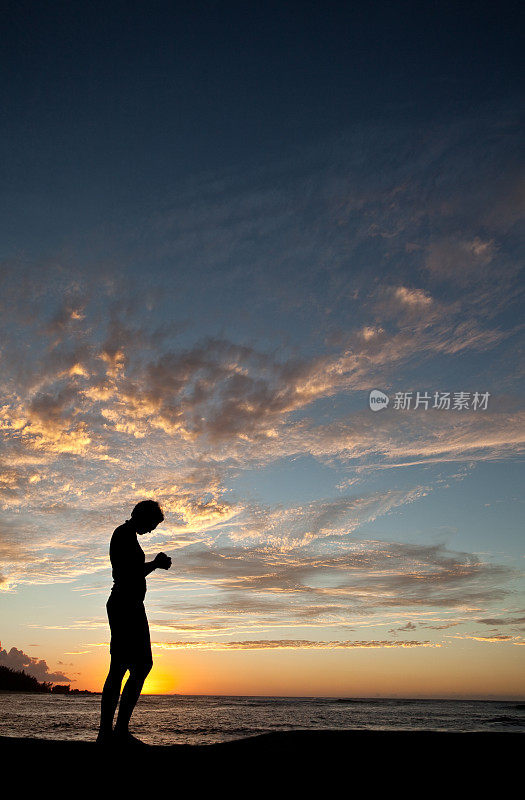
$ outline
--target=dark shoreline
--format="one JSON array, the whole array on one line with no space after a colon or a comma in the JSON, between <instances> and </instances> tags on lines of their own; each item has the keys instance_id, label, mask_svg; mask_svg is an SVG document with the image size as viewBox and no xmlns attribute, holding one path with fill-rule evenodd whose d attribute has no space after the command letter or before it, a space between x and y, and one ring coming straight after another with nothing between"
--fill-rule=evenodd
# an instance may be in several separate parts
<instances>
[{"instance_id":1,"label":"dark shoreline","mask_svg":"<svg viewBox=\"0 0 525 800\"><path fill-rule=\"evenodd\" d=\"M187 744L153 745L143 743L139 746L125 747L102 747L96 744L94 732L92 741L46 739L0 736L0 753L29 751L49 757L64 755L68 757L94 755L103 758L114 752L139 753L147 758L162 759L166 757L193 756L203 759L257 755L263 753L277 758L297 753L304 756L313 751L317 753L327 749L333 753L351 746L355 754L359 751L368 757L371 748L385 755L397 755L399 751L413 754L422 750L453 756L455 749L460 747L462 754L474 749L478 756L489 751L493 756L504 747L507 753L515 747L525 746L525 731L473 732L428 731L414 730L298 730L270 732L212 744Z\"/></svg>"},{"instance_id":2,"label":"dark shoreline","mask_svg":"<svg viewBox=\"0 0 525 800\"><path fill-rule=\"evenodd\" d=\"M310 794L315 787L322 795L362 790L376 798L380 792L402 791L404 797L420 797L432 790L472 793L474 789L486 792L494 779L500 792L506 777L521 763L525 734L521 732L465 732L342 730L297 730L268 733L218 744L202 745L147 745L105 749L94 742L49 740L0 737L0 756L5 767L13 764L26 789L73 790L74 797L80 788L91 794L110 791L120 797L143 796L156 785L172 790L187 787L199 797L226 792L234 797L271 792L276 798L295 797L299 791Z\"/></svg>"}]
</instances>

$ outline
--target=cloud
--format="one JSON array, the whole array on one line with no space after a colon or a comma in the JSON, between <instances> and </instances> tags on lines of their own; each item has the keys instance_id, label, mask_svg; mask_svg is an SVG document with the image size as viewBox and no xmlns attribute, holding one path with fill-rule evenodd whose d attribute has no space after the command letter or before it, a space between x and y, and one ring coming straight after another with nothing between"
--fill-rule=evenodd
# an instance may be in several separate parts
<instances>
[{"instance_id":1,"label":"cloud","mask_svg":"<svg viewBox=\"0 0 525 800\"><path fill-rule=\"evenodd\" d=\"M468 639L482 642L495 643L511 642L516 643L522 643L515 641L520 637L513 636L506 634L500 634L494 633L494 634L485 636L481 635L470 635L456 636L453 638Z\"/></svg>"},{"instance_id":2,"label":"cloud","mask_svg":"<svg viewBox=\"0 0 525 800\"><path fill-rule=\"evenodd\" d=\"M9 652L0 646L0 666L4 666L14 670L23 670L28 674L34 677L39 681L60 683L69 682L73 680L60 672L50 672L46 661L29 656L22 651L12 646Z\"/></svg>"},{"instance_id":3,"label":"cloud","mask_svg":"<svg viewBox=\"0 0 525 800\"><path fill-rule=\"evenodd\" d=\"M497 254L497 248L493 239L484 240L478 236L471 239L466 239L459 236L449 236L436 241L429 245L425 262L425 268L437 277L468 285L474 275L477 281L486 280L490 275L492 264Z\"/></svg>"},{"instance_id":4,"label":"cloud","mask_svg":"<svg viewBox=\"0 0 525 800\"><path fill-rule=\"evenodd\" d=\"M487 625L492 627L521 624L525 623L525 617L513 617L509 616L507 617L496 617L484 618L476 620L477 623Z\"/></svg>"},{"instance_id":5,"label":"cloud","mask_svg":"<svg viewBox=\"0 0 525 800\"><path fill-rule=\"evenodd\" d=\"M450 551L442 545L418 545L387 542L354 540L350 537L328 537L290 548L266 544L245 546L191 545L180 551L177 559L177 580L199 582L215 595L220 592L219 599L203 600L197 605L164 604L165 620L153 619L159 630L181 629L188 624L192 630L225 631L253 627L349 627L362 618L384 618L385 612L401 609L457 609L468 611L502 599L507 591L504 584L514 575L510 569L484 562L470 554ZM414 623L408 623L399 630L414 630ZM171 624L170 617L179 620Z\"/></svg>"},{"instance_id":6,"label":"cloud","mask_svg":"<svg viewBox=\"0 0 525 800\"><path fill-rule=\"evenodd\" d=\"M429 647L438 647L442 645L426 641L400 641L380 640L358 641L323 641L291 640L256 640L217 642L193 641L159 642L152 642L153 646L160 649L190 649L213 650L240 650L283 649L314 649L331 650L335 649L398 648Z\"/></svg>"},{"instance_id":7,"label":"cloud","mask_svg":"<svg viewBox=\"0 0 525 800\"><path fill-rule=\"evenodd\" d=\"M395 291L395 296L399 301L401 303L410 307L420 307L425 308L432 304L432 298L421 289L409 289L403 286L399 286Z\"/></svg>"},{"instance_id":8,"label":"cloud","mask_svg":"<svg viewBox=\"0 0 525 800\"><path fill-rule=\"evenodd\" d=\"M457 627L459 625L463 623L459 621L447 623L440 625L435 625L425 624L421 626L429 629L441 631L442 630L446 630L453 627Z\"/></svg>"},{"instance_id":9,"label":"cloud","mask_svg":"<svg viewBox=\"0 0 525 800\"><path fill-rule=\"evenodd\" d=\"M321 459L335 457L355 462L358 473L368 470L387 469L405 464L444 463L451 461L466 461L491 460L516 457L524 450L523 411L490 412L482 416L471 413L464 416L430 409L405 413L388 410L372 418L368 412L357 412L348 420L338 420L315 427L302 426L290 431L286 443L291 451L296 447L310 453Z\"/></svg>"},{"instance_id":10,"label":"cloud","mask_svg":"<svg viewBox=\"0 0 525 800\"><path fill-rule=\"evenodd\" d=\"M409 631L416 630L417 627L418 626L409 621L403 626L396 628L392 629L388 632L396 636L398 631L402 631L404 632Z\"/></svg>"},{"instance_id":11,"label":"cloud","mask_svg":"<svg viewBox=\"0 0 525 800\"><path fill-rule=\"evenodd\" d=\"M312 420L291 418L318 400L343 392L366 391L377 378L377 367L388 365L388 370L400 359L413 355L413 341L400 336L377 342L377 337L367 339L362 356L354 351L335 357L326 357L309 362L291 360L279 362L264 353L223 341L209 340L187 352L163 354L154 362L130 370L130 377L118 372L87 383L83 374L63 375L55 381L56 387L4 404L0 412L5 440L13 449L13 456L30 451L56 459L68 454L120 466L128 448L139 450L145 438L160 448L163 435L181 456L208 453L212 459L271 460L299 452L317 453L322 446L328 454L341 455L351 447L357 457L365 456L375 438L377 451L387 443L386 430L411 453L418 454L431 447L434 458L453 449L458 456L480 448L488 454L500 445L512 450L523 444L519 415L465 414L462 418L431 412L424 418L414 415L409 436L397 425L398 419L387 412L380 421L355 412L349 420L320 425ZM461 322L454 333L449 330L425 335L433 352L459 352L464 349L491 346L502 338L501 332L485 332ZM5 475L4 496L16 497L20 481L31 479L28 467ZM418 348L423 351L426 341L420 338ZM455 433L465 431L464 443Z\"/></svg>"},{"instance_id":12,"label":"cloud","mask_svg":"<svg viewBox=\"0 0 525 800\"><path fill-rule=\"evenodd\" d=\"M360 526L373 521L398 507L413 502L427 493L426 487L414 487L407 490L396 490L392 489L361 494L316 500L298 507L280 507L273 509L265 509L254 506L245 508L240 520L233 522L229 532L232 539L239 540L259 539L269 544L278 544L281 548L293 547L331 534L344 535L355 530Z\"/></svg>"}]
</instances>

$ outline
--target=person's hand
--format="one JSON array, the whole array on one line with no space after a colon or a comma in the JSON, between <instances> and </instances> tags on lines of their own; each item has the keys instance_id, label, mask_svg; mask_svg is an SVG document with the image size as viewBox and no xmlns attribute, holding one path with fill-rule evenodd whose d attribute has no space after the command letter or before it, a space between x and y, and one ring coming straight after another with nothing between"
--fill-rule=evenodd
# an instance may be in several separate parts
<instances>
[{"instance_id":1,"label":"person's hand","mask_svg":"<svg viewBox=\"0 0 525 800\"><path fill-rule=\"evenodd\" d=\"M154 560L156 568L161 568L166 570L170 568L172 564L172 559L164 553L160 552L162 553L158 553Z\"/></svg>"}]
</instances>

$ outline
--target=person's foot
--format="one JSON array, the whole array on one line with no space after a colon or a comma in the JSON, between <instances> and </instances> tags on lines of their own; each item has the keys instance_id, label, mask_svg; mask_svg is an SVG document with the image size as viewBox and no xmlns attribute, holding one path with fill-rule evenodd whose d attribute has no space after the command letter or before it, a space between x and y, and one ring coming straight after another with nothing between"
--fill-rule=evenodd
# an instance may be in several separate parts
<instances>
[{"instance_id":1,"label":"person's foot","mask_svg":"<svg viewBox=\"0 0 525 800\"><path fill-rule=\"evenodd\" d=\"M107 731L99 730L96 741L96 745L108 746L112 743L113 737L112 731Z\"/></svg>"},{"instance_id":2,"label":"person's foot","mask_svg":"<svg viewBox=\"0 0 525 800\"><path fill-rule=\"evenodd\" d=\"M114 744L126 746L146 746L144 742L132 735L129 730L121 731L115 728L112 739Z\"/></svg>"}]
</instances>

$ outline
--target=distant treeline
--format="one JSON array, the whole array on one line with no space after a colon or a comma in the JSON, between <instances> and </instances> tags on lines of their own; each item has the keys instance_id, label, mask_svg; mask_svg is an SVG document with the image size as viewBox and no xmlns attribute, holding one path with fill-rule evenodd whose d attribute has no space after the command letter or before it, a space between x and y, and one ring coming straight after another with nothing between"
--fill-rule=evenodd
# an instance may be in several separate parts
<instances>
[{"instance_id":1,"label":"distant treeline","mask_svg":"<svg viewBox=\"0 0 525 800\"><path fill-rule=\"evenodd\" d=\"M34 677L28 674L23 670L14 670L5 666L0 666L0 690L47 693L66 694L76 695L77 694L95 694L87 690L71 689L69 685L56 684L54 685L50 682L40 682Z\"/></svg>"}]
</instances>

